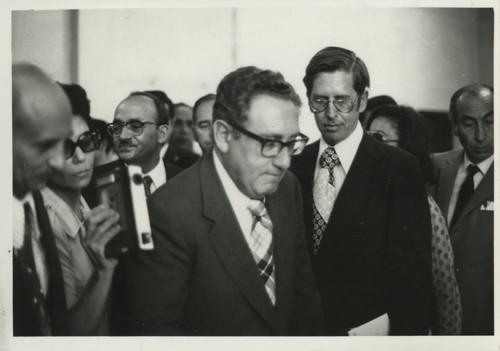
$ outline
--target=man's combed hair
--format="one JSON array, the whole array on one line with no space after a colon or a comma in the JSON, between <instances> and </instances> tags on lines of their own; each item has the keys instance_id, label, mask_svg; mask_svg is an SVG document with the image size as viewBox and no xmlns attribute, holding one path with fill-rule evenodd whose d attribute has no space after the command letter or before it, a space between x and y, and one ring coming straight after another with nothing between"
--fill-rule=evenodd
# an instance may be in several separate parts
<instances>
[{"instance_id":1,"label":"man's combed hair","mask_svg":"<svg viewBox=\"0 0 500 351\"><path fill-rule=\"evenodd\" d=\"M211 94L207 94L199 98L195 103L193 107L193 121L196 122L197 120L197 111L199 107L202 103L215 100L216 96L215 94L209 93Z\"/></svg>"},{"instance_id":2,"label":"man's combed hair","mask_svg":"<svg viewBox=\"0 0 500 351\"><path fill-rule=\"evenodd\" d=\"M326 47L315 54L309 63L306 69L306 73L303 79L307 92L307 96L310 96L314 79L317 74L323 72L334 72L339 71L352 72L353 76L353 86L358 95L361 95L370 85L370 77L365 63L352 51L338 47Z\"/></svg>"},{"instance_id":3,"label":"man's combed hair","mask_svg":"<svg viewBox=\"0 0 500 351\"><path fill-rule=\"evenodd\" d=\"M219 84L217 88L216 98L213 109L213 117L214 121L220 119L232 125L242 125L247 119L246 113L253 98L258 95L264 94L290 101L299 109L301 105L300 98L290 84L286 82L281 73L269 70L265 70L252 66L240 68L226 75Z\"/></svg>"},{"instance_id":4,"label":"man's combed hair","mask_svg":"<svg viewBox=\"0 0 500 351\"><path fill-rule=\"evenodd\" d=\"M135 91L130 94L129 97L134 96L143 96L148 97L153 100L157 113L158 119L158 123L161 125L168 125L170 120L170 114L167 107L166 107L164 102L154 93L146 91Z\"/></svg>"},{"instance_id":5,"label":"man's combed hair","mask_svg":"<svg viewBox=\"0 0 500 351\"><path fill-rule=\"evenodd\" d=\"M475 95L476 96L481 88L489 89L493 95L493 87L485 84L479 83L474 83L461 88L455 92L451 98L450 102L449 113L449 117L452 123L456 125L456 119L458 114L457 107L457 103L459 98L466 93Z\"/></svg>"}]
</instances>

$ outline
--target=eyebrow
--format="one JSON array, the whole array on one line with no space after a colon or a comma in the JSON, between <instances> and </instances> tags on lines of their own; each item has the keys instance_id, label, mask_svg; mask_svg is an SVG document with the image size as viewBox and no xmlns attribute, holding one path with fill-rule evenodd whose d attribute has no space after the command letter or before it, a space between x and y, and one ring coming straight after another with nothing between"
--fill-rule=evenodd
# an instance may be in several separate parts
<instances>
[{"instance_id":1,"label":"eyebrow","mask_svg":"<svg viewBox=\"0 0 500 351\"><path fill-rule=\"evenodd\" d=\"M345 94L343 95L336 95L332 96L336 99L343 98L351 98L351 96L349 95L345 95ZM328 96L324 95L316 94L311 95L314 97L330 98Z\"/></svg>"}]
</instances>

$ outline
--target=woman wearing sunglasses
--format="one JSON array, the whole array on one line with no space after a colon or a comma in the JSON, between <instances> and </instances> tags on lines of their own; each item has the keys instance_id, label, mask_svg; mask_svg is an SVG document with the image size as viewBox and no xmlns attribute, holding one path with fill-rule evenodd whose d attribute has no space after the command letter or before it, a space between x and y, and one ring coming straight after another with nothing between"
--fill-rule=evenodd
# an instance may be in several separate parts
<instances>
[{"instance_id":1,"label":"woman wearing sunglasses","mask_svg":"<svg viewBox=\"0 0 500 351\"><path fill-rule=\"evenodd\" d=\"M90 183L94 165L94 151L99 147L100 137L98 132L90 130L92 121L89 114L89 104L84 89L77 85L61 85L69 97L73 109L72 126L72 134L65 144L65 163L61 171L54 173L49 180L48 185L42 192L56 240L63 275L69 318L69 335L109 335L109 320L107 311L108 297L117 260L104 257L104 248L107 242L119 232L118 215L115 211L99 206L90 210L80 191Z\"/></svg>"},{"instance_id":2,"label":"woman wearing sunglasses","mask_svg":"<svg viewBox=\"0 0 500 351\"><path fill-rule=\"evenodd\" d=\"M462 310L458 288L454 271L454 257L447 227L443 216L438 206L432 196L428 193L428 201L430 209L433 232L432 239L432 262L433 296L434 304L432 326L432 335L460 335ZM366 123L367 133L385 144L401 148L414 155L418 161L423 178L427 183L432 183L433 177L433 168L430 156L429 141L429 135L423 117L415 110L406 106L393 106L386 105L375 108Z\"/></svg>"}]
</instances>

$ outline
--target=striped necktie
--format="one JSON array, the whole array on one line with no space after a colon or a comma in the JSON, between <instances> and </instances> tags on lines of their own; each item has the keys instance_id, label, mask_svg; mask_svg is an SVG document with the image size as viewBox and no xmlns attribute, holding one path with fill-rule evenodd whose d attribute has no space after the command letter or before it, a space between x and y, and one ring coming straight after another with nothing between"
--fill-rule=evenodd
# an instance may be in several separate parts
<instances>
[{"instance_id":1,"label":"striped necktie","mask_svg":"<svg viewBox=\"0 0 500 351\"><path fill-rule=\"evenodd\" d=\"M144 177L143 175L143 179L145 190L146 195L147 199L151 194L151 191L152 179L149 175L145 175Z\"/></svg>"},{"instance_id":2,"label":"striped necktie","mask_svg":"<svg viewBox=\"0 0 500 351\"><path fill-rule=\"evenodd\" d=\"M252 230L249 241L249 245L260 273L261 278L264 283L266 290L273 305L276 303L276 294L274 264L272 238L273 225L265 207L262 201L256 200L251 200L247 207L250 211L253 217L253 221Z\"/></svg>"}]
</instances>

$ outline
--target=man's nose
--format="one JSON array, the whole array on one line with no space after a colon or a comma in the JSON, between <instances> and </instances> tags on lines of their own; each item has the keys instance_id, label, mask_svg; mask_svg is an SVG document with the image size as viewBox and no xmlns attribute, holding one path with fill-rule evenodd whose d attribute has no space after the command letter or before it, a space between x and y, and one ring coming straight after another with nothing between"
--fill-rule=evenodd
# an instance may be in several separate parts
<instances>
[{"instance_id":1,"label":"man's nose","mask_svg":"<svg viewBox=\"0 0 500 351\"><path fill-rule=\"evenodd\" d=\"M291 157L289 151L287 147L283 147L281 151L279 152L277 156L274 157L273 164L277 167L285 170L289 168L290 166L291 161Z\"/></svg>"},{"instance_id":2,"label":"man's nose","mask_svg":"<svg viewBox=\"0 0 500 351\"><path fill-rule=\"evenodd\" d=\"M333 103L333 101L329 100L327 104L326 112L326 116L329 118L334 118L337 113L337 109L335 107Z\"/></svg>"},{"instance_id":3,"label":"man's nose","mask_svg":"<svg viewBox=\"0 0 500 351\"><path fill-rule=\"evenodd\" d=\"M481 142L482 141L485 139L486 133L484 127L479 123L475 131L475 138L476 140Z\"/></svg>"}]
</instances>

